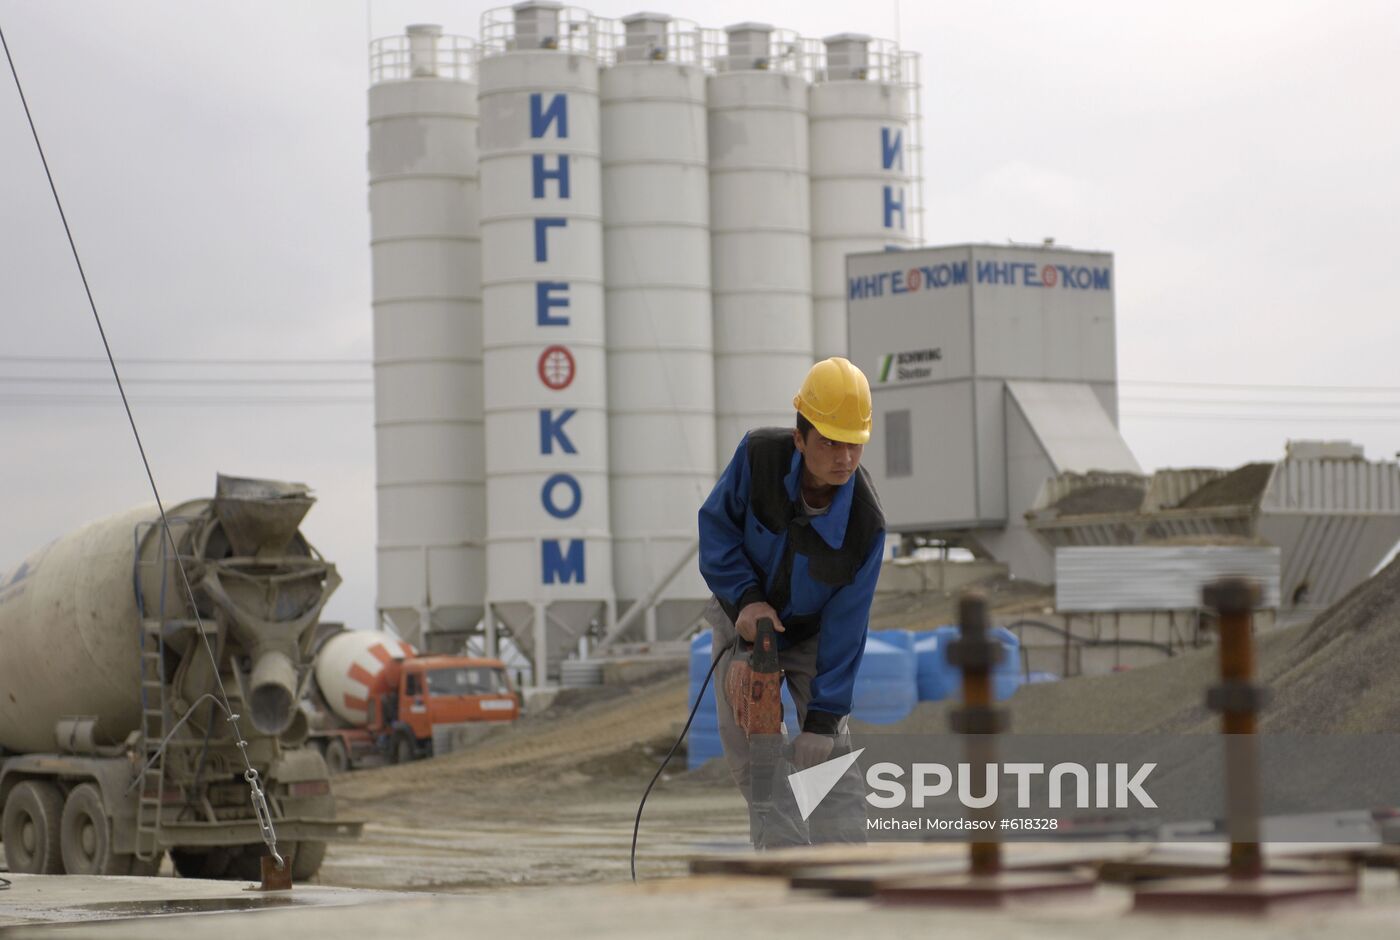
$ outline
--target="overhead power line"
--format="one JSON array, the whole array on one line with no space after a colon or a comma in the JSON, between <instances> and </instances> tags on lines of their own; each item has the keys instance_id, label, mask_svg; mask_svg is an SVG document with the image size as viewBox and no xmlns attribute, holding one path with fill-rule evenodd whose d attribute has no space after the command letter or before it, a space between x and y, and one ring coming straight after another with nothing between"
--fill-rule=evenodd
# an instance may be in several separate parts
<instances>
[{"instance_id":1,"label":"overhead power line","mask_svg":"<svg viewBox=\"0 0 1400 940\"><path fill-rule=\"evenodd\" d=\"M198 357L119 357L118 362L123 365L229 366L293 366L304 367L327 366L372 366L372 359L330 358L234 358ZM16 354L0 354L0 362L11 363L43 363L81 365L89 364L107 366L106 358Z\"/></svg>"},{"instance_id":2,"label":"overhead power line","mask_svg":"<svg viewBox=\"0 0 1400 940\"><path fill-rule=\"evenodd\" d=\"M370 378L287 378L238 376L222 377L194 376L190 377L126 377L123 381L129 385L238 385L242 384L259 385L370 385L374 380ZM48 375L38 376L0 375L0 383L28 384L93 385L112 385L111 377L65 377Z\"/></svg>"},{"instance_id":3,"label":"overhead power line","mask_svg":"<svg viewBox=\"0 0 1400 940\"><path fill-rule=\"evenodd\" d=\"M1400 386L1358 385L1325 385L1188 382L1157 380L1125 379L1120 378L1117 383L1121 386L1144 386L1178 388L1220 389L1301 392L1347 392L1370 393L1381 392L1400 393Z\"/></svg>"},{"instance_id":4,"label":"overhead power line","mask_svg":"<svg viewBox=\"0 0 1400 940\"><path fill-rule=\"evenodd\" d=\"M1370 401L1348 400L1314 401L1295 399L1228 399L1123 395L1119 401L1133 403L1182 405L1274 407L1363 408L1387 408L1400 409L1400 401Z\"/></svg>"},{"instance_id":5,"label":"overhead power line","mask_svg":"<svg viewBox=\"0 0 1400 940\"><path fill-rule=\"evenodd\" d=\"M1143 412L1125 411L1120 413L1120 418L1182 420L1190 420L1205 423L1216 421L1295 422L1313 422L1333 424L1389 424L1400 428L1400 413L1394 416L1317 414L1305 415L1289 415L1265 413L1249 414L1222 414L1206 412L1187 413L1177 412Z\"/></svg>"}]
</instances>

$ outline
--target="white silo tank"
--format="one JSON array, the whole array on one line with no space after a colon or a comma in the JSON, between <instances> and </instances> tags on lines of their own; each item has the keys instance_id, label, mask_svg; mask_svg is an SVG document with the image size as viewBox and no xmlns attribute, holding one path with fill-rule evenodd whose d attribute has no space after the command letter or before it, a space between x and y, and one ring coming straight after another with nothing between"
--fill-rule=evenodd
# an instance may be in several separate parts
<instances>
[{"instance_id":1,"label":"white silo tank","mask_svg":"<svg viewBox=\"0 0 1400 940\"><path fill-rule=\"evenodd\" d=\"M791 425L794 413L790 403L813 360L811 256L808 161L808 91L801 45L794 35L764 24L746 23L727 27L724 48L715 56L708 88L716 418L718 466L726 464L743 434L756 426Z\"/></svg>"},{"instance_id":2,"label":"white silo tank","mask_svg":"<svg viewBox=\"0 0 1400 940\"><path fill-rule=\"evenodd\" d=\"M715 461L714 370L710 284L709 199L705 88L698 27L657 14L643 13L622 19L623 33L615 50L616 63L602 72L602 171L607 307L610 471L614 576L620 612L644 597L695 547L697 511L713 484ZM666 639L682 635L710 596L695 563L689 563L674 577L632 635Z\"/></svg>"},{"instance_id":3,"label":"white silo tank","mask_svg":"<svg viewBox=\"0 0 1400 940\"><path fill-rule=\"evenodd\" d=\"M810 128L811 222L815 357L846 356L847 350L845 255L913 245L919 241L915 160L917 153L917 59L889 43L858 34L841 34L824 39L824 66L816 70L810 93Z\"/></svg>"},{"instance_id":4,"label":"white silo tank","mask_svg":"<svg viewBox=\"0 0 1400 940\"><path fill-rule=\"evenodd\" d=\"M480 620L485 598L485 486L483 461L479 213L475 47L471 40L442 36L440 27L421 25L372 44L368 121L374 334L377 520L377 609L406 640L432 650L455 649Z\"/></svg>"},{"instance_id":5,"label":"white silo tank","mask_svg":"<svg viewBox=\"0 0 1400 940\"><path fill-rule=\"evenodd\" d=\"M537 685L557 669L558 660L592 625L612 622L613 582L609 519L606 356L604 314L597 44L594 19L586 13L554 3L529 2L485 14L480 72L483 289L486 454L488 606L534 663Z\"/></svg>"}]
</instances>

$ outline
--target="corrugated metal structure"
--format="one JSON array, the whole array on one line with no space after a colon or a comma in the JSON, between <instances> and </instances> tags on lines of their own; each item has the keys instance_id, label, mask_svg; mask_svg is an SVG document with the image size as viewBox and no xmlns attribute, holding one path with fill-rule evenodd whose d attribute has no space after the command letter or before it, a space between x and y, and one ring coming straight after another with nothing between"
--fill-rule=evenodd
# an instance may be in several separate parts
<instances>
[{"instance_id":1,"label":"corrugated metal structure","mask_svg":"<svg viewBox=\"0 0 1400 940\"><path fill-rule=\"evenodd\" d=\"M379 40L372 46L369 98L369 192L373 278L376 454L378 609L402 636L433 651L456 647L480 619L485 597L485 506L482 420L480 247L478 226L477 93L474 74L476 50L471 40L442 36L439 26L409 26L406 35Z\"/></svg>"},{"instance_id":2,"label":"corrugated metal structure","mask_svg":"<svg viewBox=\"0 0 1400 940\"><path fill-rule=\"evenodd\" d=\"M1280 603L1280 550L1273 546L1136 546L1130 547L1059 548L1055 552L1056 610L1062 613L1173 610L1201 609L1203 586L1224 577L1244 577L1259 583L1262 590L1261 608L1277 608Z\"/></svg>"},{"instance_id":3,"label":"corrugated metal structure","mask_svg":"<svg viewBox=\"0 0 1400 940\"><path fill-rule=\"evenodd\" d=\"M1246 465L1233 471L1161 471L1150 481L1138 477L1137 488L1156 496L1136 506L1115 502L1108 490L1122 482L1099 477L1063 478L1046 487L1028 517L1031 528L1050 546L1119 546L1171 542L1247 540L1280 548L1280 607L1286 611L1303 612L1327 607L1368 576L1400 539L1400 465L1394 462L1369 462L1356 445L1292 442L1281 462ZM1182 494L1174 503L1160 498L1165 493ZM1182 481L1200 482L1188 491Z\"/></svg>"},{"instance_id":4,"label":"corrugated metal structure","mask_svg":"<svg viewBox=\"0 0 1400 940\"><path fill-rule=\"evenodd\" d=\"M895 44L860 34L848 33L825 38L810 91L810 154L814 353L816 359L847 355L845 259L848 254L912 246L921 240L920 215L916 215L918 81L916 56L901 52Z\"/></svg>"},{"instance_id":5,"label":"corrugated metal structure","mask_svg":"<svg viewBox=\"0 0 1400 940\"><path fill-rule=\"evenodd\" d=\"M609 48L614 61L601 75L603 228L606 277L609 473L615 585L620 611L644 598L678 561L694 552L696 512L714 483L715 452L713 325L711 313L708 156L705 84L699 27L658 14L640 14L622 19L622 33ZM632 634L648 640L676 638L688 628L710 595L695 565L691 563L669 583Z\"/></svg>"},{"instance_id":6,"label":"corrugated metal structure","mask_svg":"<svg viewBox=\"0 0 1400 940\"><path fill-rule=\"evenodd\" d=\"M795 35L757 22L726 27L723 45L711 40L705 53L715 71L708 83L717 468L727 465L741 437L753 427L792 424L791 400L813 362L809 160L806 63L801 44Z\"/></svg>"},{"instance_id":7,"label":"corrugated metal structure","mask_svg":"<svg viewBox=\"0 0 1400 940\"><path fill-rule=\"evenodd\" d=\"M500 619L533 660L537 682L554 671L561 654L593 625L612 620L613 586L608 480L608 448L599 102L599 52L595 19L585 12L546 2L529 2L484 14L480 70L484 391L486 440L488 616Z\"/></svg>"}]
</instances>

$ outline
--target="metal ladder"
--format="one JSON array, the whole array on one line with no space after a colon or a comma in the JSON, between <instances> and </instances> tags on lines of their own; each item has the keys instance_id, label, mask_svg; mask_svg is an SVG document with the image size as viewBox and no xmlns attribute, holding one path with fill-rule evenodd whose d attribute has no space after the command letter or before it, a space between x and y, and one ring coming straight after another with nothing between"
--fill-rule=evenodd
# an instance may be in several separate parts
<instances>
[{"instance_id":1,"label":"metal ladder","mask_svg":"<svg viewBox=\"0 0 1400 940\"><path fill-rule=\"evenodd\" d=\"M165 750L161 746L171 724L164 677L165 641L164 637L165 613L164 608L169 586L169 544L158 523L145 522L137 525L134 533L135 551L133 565L133 577L140 632L140 753L142 761L137 801L135 855L139 860L152 861L161 853L160 834L165 772ZM141 573L153 565L159 565L161 580L160 601L162 609L152 618L145 612ZM144 563L141 556L142 542L154 530L161 548L158 560ZM183 520L171 519L172 529Z\"/></svg>"}]
</instances>

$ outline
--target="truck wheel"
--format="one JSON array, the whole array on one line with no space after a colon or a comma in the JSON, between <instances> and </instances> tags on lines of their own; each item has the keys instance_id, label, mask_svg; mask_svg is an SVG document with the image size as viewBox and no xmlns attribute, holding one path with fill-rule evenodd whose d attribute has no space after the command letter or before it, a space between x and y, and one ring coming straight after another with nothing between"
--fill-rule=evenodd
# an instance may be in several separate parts
<instances>
[{"instance_id":1,"label":"truck wheel","mask_svg":"<svg viewBox=\"0 0 1400 940\"><path fill-rule=\"evenodd\" d=\"M164 856L164 851L157 853L153 858L146 860L133 856L132 858L130 874L134 876L151 877L158 875Z\"/></svg>"},{"instance_id":2,"label":"truck wheel","mask_svg":"<svg viewBox=\"0 0 1400 940\"><path fill-rule=\"evenodd\" d=\"M327 843L323 841L302 841L293 846L292 876L295 882L305 882L316 876L324 860L327 850Z\"/></svg>"},{"instance_id":3,"label":"truck wheel","mask_svg":"<svg viewBox=\"0 0 1400 940\"><path fill-rule=\"evenodd\" d=\"M84 783L73 789L68 796L62 812L60 840L63 864L68 874L79 875L124 875L130 872L133 856L115 852L112 845L111 824L98 787L91 783Z\"/></svg>"},{"instance_id":4,"label":"truck wheel","mask_svg":"<svg viewBox=\"0 0 1400 940\"><path fill-rule=\"evenodd\" d=\"M417 755L416 743L411 736L402 732L398 732L393 739L393 764L405 764L413 761Z\"/></svg>"},{"instance_id":5,"label":"truck wheel","mask_svg":"<svg viewBox=\"0 0 1400 940\"><path fill-rule=\"evenodd\" d=\"M326 744L324 756L328 770L331 775L337 775L348 771L352 768L349 755L344 742L339 739L332 739Z\"/></svg>"},{"instance_id":6,"label":"truck wheel","mask_svg":"<svg viewBox=\"0 0 1400 940\"><path fill-rule=\"evenodd\" d=\"M54 785L46 781L31 780L17 784L5 803L0 832L4 845L6 862L10 871L27 874L63 874L60 831L63 808L62 796Z\"/></svg>"},{"instance_id":7,"label":"truck wheel","mask_svg":"<svg viewBox=\"0 0 1400 940\"><path fill-rule=\"evenodd\" d=\"M173 866L180 877L202 879L219 879L224 878L231 862L233 849L225 847L217 847L212 849L171 849L170 854Z\"/></svg>"},{"instance_id":8,"label":"truck wheel","mask_svg":"<svg viewBox=\"0 0 1400 940\"><path fill-rule=\"evenodd\" d=\"M243 846L241 850L235 849L227 870L223 877L232 880L238 880L260 882L262 877L261 870L261 857L267 853L265 847L261 844Z\"/></svg>"}]
</instances>

